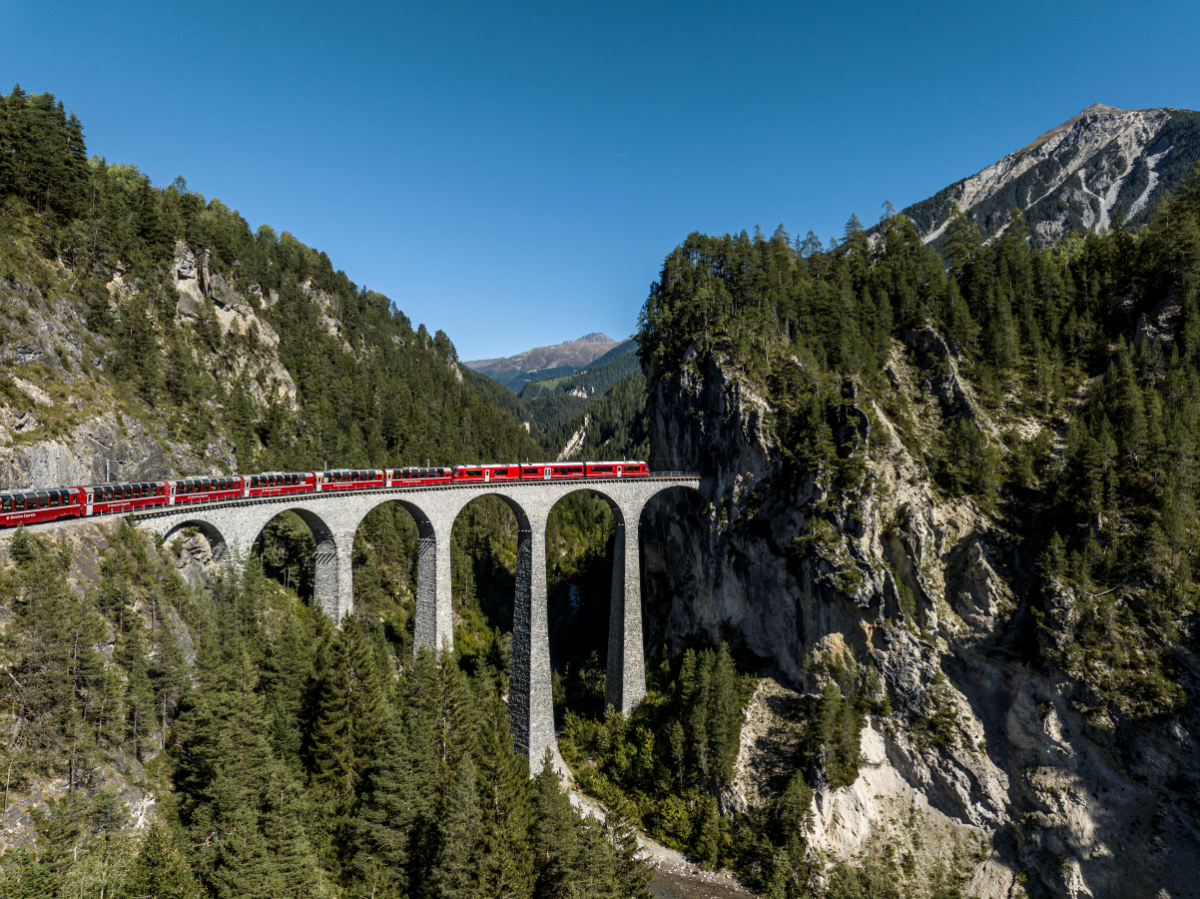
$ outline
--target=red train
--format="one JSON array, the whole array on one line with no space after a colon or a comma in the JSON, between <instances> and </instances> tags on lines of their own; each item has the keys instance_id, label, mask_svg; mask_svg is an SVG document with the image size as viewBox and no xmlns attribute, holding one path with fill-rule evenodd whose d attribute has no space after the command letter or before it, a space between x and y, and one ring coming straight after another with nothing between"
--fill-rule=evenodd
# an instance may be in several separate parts
<instances>
[{"instance_id":1,"label":"red train","mask_svg":"<svg viewBox=\"0 0 1200 899\"><path fill-rule=\"evenodd\" d=\"M126 514L155 508L311 493L519 481L594 480L650 476L648 463L639 461L571 463L497 463L466 466L360 470L338 469L321 472L270 472L255 475L193 478L15 492L0 494L0 528L79 517Z\"/></svg>"}]
</instances>

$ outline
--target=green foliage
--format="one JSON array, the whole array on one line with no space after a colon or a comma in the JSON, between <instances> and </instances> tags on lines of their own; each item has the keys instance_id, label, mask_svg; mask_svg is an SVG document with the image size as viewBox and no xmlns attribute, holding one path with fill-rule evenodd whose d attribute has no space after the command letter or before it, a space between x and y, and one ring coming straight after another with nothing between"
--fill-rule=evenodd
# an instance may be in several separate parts
<instances>
[{"instance_id":1,"label":"green foliage","mask_svg":"<svg viewBox=\"0 0 1200 899\"><path fill-rule=\"evenodd\" d=\"M687 650L674 669L665 663L647 696L628 720L609 706L600 719L579 713L579 706L567 712L558 742L566 760L575 767L585 788L612 802L629 800L649 832L668 845L694 852L712 868L730 858L729 825L717 812L714 793L732 783L732 764L737 752L743 708L757 683L753 676L739 675L727 645L717 649Z\"/></svg>"},{"instance_id":2,"label":"green foliage","mask_svg":"<svg viewBox=\"0 0 1200 899\"><path fill-rule=\"evenodd\" d=\"M645 377L638 371L625 376L586 409L548 432L542 439L548 451L560 452L572 441L576 434L583 432L583 439L570 454L568 458L588 460L629 459L647 459L649 455L649 425L645 412L647 394Z\"/></svg>"}]
</instances>

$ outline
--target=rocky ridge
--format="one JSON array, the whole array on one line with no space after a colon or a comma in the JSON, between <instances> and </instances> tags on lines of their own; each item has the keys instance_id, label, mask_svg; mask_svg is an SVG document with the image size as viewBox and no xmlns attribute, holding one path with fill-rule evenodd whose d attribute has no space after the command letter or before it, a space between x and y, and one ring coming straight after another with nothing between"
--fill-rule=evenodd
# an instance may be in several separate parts
<instances>
[{"instance_id":1,"label":"rocky ridge","mask_svg":"<svg viewBox=\"0 0 1200 899\"><path fill-rule=\"evenodd\" d=\"M1021 209L1034 236L1045 244L1061 238L1074 229L1097 230L1111 226L1118 209L1124 221L1135 226L1145 223L1156 200L1176 187L1200 157L1200 114L1184 110L1158 109L1123 110L1097 103L987 168L946 188L934 196L901 211L913 220L926 243L938 241L944 234L955 205L982 228L985 237L1002 232L1014 207Z\"/></svg>"}]
</instances>

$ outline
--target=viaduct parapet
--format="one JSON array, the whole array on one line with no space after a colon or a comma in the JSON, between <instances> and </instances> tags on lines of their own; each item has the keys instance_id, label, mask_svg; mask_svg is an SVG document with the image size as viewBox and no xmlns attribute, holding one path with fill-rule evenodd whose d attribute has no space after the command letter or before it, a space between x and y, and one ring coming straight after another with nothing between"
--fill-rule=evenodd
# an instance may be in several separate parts
<instances>
[{"instance_id":1,"label":"viaduct parapet","mask_svg":"<svg viewBox=\"0 0 1200 899\"><path fill-rule=\"evenodd\" d=\"M651 497L674 487L699 489L700 479L692 475L582 482L520 482L304 495L172 508L136 516L139 524L168 538L186 527L199 528L213 545L214 558L245 559L264 527L282 511L294 512L308 524L316 543L315 599L335 622L353 611L352 552L355 533L368 512L385 503L396 502L405 507L415 520L419 536L415 647L453 648L450 545L453 522L468 503L483 495L499 496L512 510L519 524L509 714L516 748L527 753L534 769L554 739L547 605L545 539L549 512L566 495L582 490L597 494L610 505L616 526L605 702L628 715L646 693L642 633L639 534L641 513Z\"/></svg>"}]
</instances>

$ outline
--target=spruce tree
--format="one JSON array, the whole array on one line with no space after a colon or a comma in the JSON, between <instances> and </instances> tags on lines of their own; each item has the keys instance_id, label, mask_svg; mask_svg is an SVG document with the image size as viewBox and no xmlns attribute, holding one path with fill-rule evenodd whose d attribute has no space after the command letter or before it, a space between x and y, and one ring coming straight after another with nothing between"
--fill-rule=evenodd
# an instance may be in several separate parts
<instances>
[{"instance_id":1,"label":"spruce tree","mask_svg":"<svg viewBox=\"0 0 1200 899\"><path fill-rule=\"evenodd\" d=\"M439 818L439 850L429 879L434 895L440 899L468 899L480 895L477 888L477 875L482 845L482 824L476 787L477 770L469 752L463 754L448 786L445 799Z\"/></svg>"},{"instance_id":2,"label":"spruce tree","mask_svg":"<svg viewBox=\"0 0 1200 899\"><path fill-rule=\"evenodd\" d=\"M193 874L185 856L165 825L159 823L150 827L140 846L137 858L129 870L122 886L116 894L116 899L201 899L203 892Z\"/></svg>"},{"instance_id":3,"label":"spruce tree","mask_svg":"<svg viewBox=\"0 0 1200 899\"><path fill-rule=\"evenodd\" d=\"M535 874L534 899L550 899L571 894L575 887L579 851L575 826L576 815L568 797L561 791L558 777L553 768L553 754L547 748L540 771L533 783L533 825L529 833L534 858Z\"/></svg>"},{"instance_id":4,"label":"spruce tree","mask_svg":"<svg viewBox=\"0 0 1200 899\"><path fill-rule=\"evenodd\" d=\"M531 791L528 762L524 754L514 751L506 707L497 691L482 699L483 713L477 735L480 758L478 766L480 804L483 817L482 851L479 875L479 885L482 896L530 897L533 887L533 860L528 841L528 832L531 821Z\"/></svg>"},{"instance_id":5,"label":"spruce tree","mask_svg":"<svg viewBox=\"0 0 1200 899\"><path fill-rule=\"evenodd\" d=\"M410 865L410 845L417 830L426 825L429 811L428 785L418 785L419 769L415 771L407 731L399 715L390 715L384 732L382 752L375 766L368 772L357 820L357 830L363 842L361 852L375 858L401 886L408 881ZM363 859L357 859L357 866L364 871L368 866Z\"/></svg>"}]
</instances>

